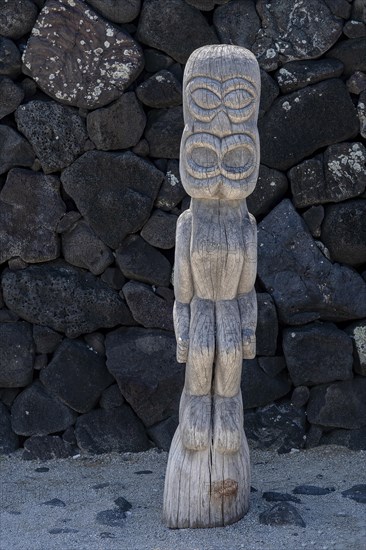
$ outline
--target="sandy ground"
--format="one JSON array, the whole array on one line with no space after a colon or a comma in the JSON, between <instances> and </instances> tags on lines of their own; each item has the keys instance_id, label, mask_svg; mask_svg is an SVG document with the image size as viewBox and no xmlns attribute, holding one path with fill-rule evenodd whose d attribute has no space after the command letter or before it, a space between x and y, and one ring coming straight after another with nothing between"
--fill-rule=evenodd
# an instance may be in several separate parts
<instances>
[{"instance_id":1,"label":"sandy ground","mask_svg":"<svg viewBox=\"0 0 366 550\"><path fill-rule=\"evenodd\" d=\"M247 550L315 549L330 550L366 550L366 505L343 497L340 492L356 484L366 483L366 452L353 452L341 447L329 446L280 456L274 452L252 451L252 486L258 490L252 493L250 511L241 521L229 527L201 530L168 530L161 522L164 477L167 454L154 450L137 454L112 454L95 457L86 456L45 462L23 461L18 453L0 460L1 493L0 498L0 550L238 550L243 548ZM264 491L290 492L298 484L309 484L325 487L334 487L336 491L324 496L298 495L302 502L295 505L306 523L306 528L290 526L267 526L259 523L259 514L274 505L261 498ZM114 500L124 496L132 505L125 519L116 518L114 526L100 523L99 511L117 509ZM53 504L43 504L51 500Z\"/></svg>"}]
</instances>

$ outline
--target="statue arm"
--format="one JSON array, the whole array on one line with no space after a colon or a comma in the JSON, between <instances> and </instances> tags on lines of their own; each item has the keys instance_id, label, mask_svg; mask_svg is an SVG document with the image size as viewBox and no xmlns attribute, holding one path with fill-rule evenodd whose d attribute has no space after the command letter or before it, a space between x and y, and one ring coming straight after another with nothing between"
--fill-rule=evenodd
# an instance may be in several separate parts
<instances>
[{"instance_id":1,"label":"statue arm","mask_svg":"<svg viewBox=\"0 0 366 550\"><path fill-rule=\"evenodd\" d=\"M238 293L238 301L241 323L243 354L243 359L251 359L255 357L256 349L256 334L255 336L257 321L257 300L254 286L257 272L257 234L256 223L254 217L250 215L250 229L246 226L246 234L244 235L245 245L245 255L244 264L239 284Z\"/></svg>"},{"instance_id":2,"label":"statue arm","mask_svg":"<svg viewBox=\"0 0 366 550\"><path fill-rule=\"evenodd\" d=\"M174 276L175 302L173 312L174 325L177 342L177 361L184 364L187 360L189 345L190 311L190 305L193 295L193 284L190 259L191 219L191 213L188 209L180 217L177 224L176 243L176 248L174 268Z\"/></svg>"}]
</instances>

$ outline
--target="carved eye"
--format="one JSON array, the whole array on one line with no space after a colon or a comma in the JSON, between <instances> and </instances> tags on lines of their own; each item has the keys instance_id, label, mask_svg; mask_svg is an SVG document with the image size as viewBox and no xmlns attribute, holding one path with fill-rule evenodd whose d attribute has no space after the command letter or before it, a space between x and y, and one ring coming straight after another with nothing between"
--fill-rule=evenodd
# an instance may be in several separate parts
<instances>
[{"instance_id":1,"label":"carved eye","mask_svg":"<svg viewBox=\"0 0 366 550\"><path fill-rule=\"evenodd\" d=\"M223 158L223 164L225 165L225 169L230 172L237 172L237 169L246 169L249 162L252 162L252 152L245 147L238 147L231 150L226 153Z\"/></svg>"},{"instance_id":2,"label":"carved eye","mask_svg":"<svg viewBox=\"0 0 366 550\"><path fill-rule=\"evenodd\" d=\"M203 109L216 109L221 103L221 98L212 91L206 88L199 88L191 93L193 99L197 106Z\"/></svg>"},{"instance_id":3,"label":"carved eye","mask_svg":"<svg viewBox=\"0 0 366 550\"><path fill-rule=\"evenodd\" d=\"M234 109L241 109L248 106L252 102L254 98L250 92L241 88L231 92L226 95L224 99L224 104L228 107Z\"/></svg>"},{"instance_id":4,"label":"carved eye","mask_svg":"<svg viewBox=\"0 0 366 550\"><path fill-rule=\"evenodd\" d=\"M209 168L216 167L218 163L218 158L216 153L212 149L205 147L198 147L193 149L191 155L192 160L194 161L196 165L205 168Z\"/></svg>"}]
</instances>

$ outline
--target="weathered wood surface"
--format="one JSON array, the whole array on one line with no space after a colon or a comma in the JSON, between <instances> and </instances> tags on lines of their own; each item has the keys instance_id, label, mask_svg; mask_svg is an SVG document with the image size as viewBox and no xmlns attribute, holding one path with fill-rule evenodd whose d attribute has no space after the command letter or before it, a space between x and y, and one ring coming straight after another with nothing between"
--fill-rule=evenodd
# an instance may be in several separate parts
<instances>
[{"instance_id":1,"label":"weathered wood surface","mask_svg":"<svg viewBox=\"0 0 366 550\"><path fill-rule=\"evenodd\" d=\"M174 313L178 361L186 364L185 385L180 404L179 426L172 442L167 469L164 499L164 521L170 528L204 527L220 526L235 522L245 514L249 505L250 481L250 465L248 448L243 427L243 408L240 387L242 360L255 357L255 331L257 319L256 293L254 289L257 261L256 221L248 212L245 199L253 191L257 181L259 165L259 143L257 125L260 89L260 74L256 58L247 50L238 46L216 45L199 48L191 56L186 66L183 87L183 101L185 125L181 144L180 167L183 186L192 198L191 207L180 216L177 227L174 281L176 299Z\"/></svg>"}]
</instances>

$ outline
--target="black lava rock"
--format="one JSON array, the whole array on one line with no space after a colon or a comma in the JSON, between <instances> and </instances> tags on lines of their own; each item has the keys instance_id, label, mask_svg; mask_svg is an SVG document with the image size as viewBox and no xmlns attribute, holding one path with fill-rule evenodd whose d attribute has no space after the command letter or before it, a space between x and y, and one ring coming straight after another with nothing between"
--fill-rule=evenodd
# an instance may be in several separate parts
<instances>
[{"instance_id":1,"label":"black lava rock","mask_svg":"<svg viewBox=\"0 0 366 550\"><path fill-rule=\"evenodd\" d=\"M66 191L73 199L81 213L100 238L110 247L117 248L128 234L138 231L147 220L151 211L161 183L163 179L163 174L147 161L130 152L112 152L90 151L83 155L62 173L61 180Z\"/></svg>"},{"instance_id":2,"label":"black lava rock","mask_svg":"<svg viewBox=\"0 0 366 550\"><path fill-rule=\"evenodd\" d=\"M261 69L260 71L261 79L261 91L260 95L259 118L260 118L268 111L271 106L273 102L278 96L280 92L279 88L275 80L265 71Z\"/></svg>"},{"instance_id":3,"label":"black lava rock","mask_svg":"<svg viewBox=\"0 0 366 550\"><path fill-rule=\"evenodd\" d=\"M356 111L346 87L340 79L330 79L287 95L276 100L270 109L259 121L258 125L261 142L261 162L269 167L284 170L288 169L323 146L329 145L355 137L359 131L359 124ZM301 132L297 131L301 126Z\"/></svg>"},{"instance_id":4,"label":"black lava rock","mask_svg":"<svg viewBox=\"0 0 366 550\"><path fill-rule=\"evenodd\" d=\"M309 422L318 425L325 427L334 428L357 429L366 426L366 378L357 376L353 379L315 387L311 389L310 396L307 408L307 415Z\"/></svg>"},{"instance_id":5,"label":"black lava rock","mask_svg":"<svg viewBox=\"0 0 366 550\"><path fill-rule=\"evenodd\" d=\"M340 76L343 71L343 64L341 61L334 59L324 59L320 60L293 61L286 64L276 72L275 76L282 93L288 93L330 78L335 78Z\"/></svg>"},{"instance_id":6,"label":"black lava rock","mask_svg":"<svg viewBox=\"0 0 366 550\"><path fill-rule=\"evenodd\" d=\"M147 427L151 426L177 412L179 404L179 398L183 389L184 372L182 368L176 361L176 343L174 334L156 329L132 328L128 329L119 329L107 334L106 340L107 366L112 375L116 378L122 394ZM145 369L148 363L149 368Z\"/></svg>"},{"instance_id":7,"label":"black lava rock","mask_svg":"<svg viewBox=\"0 0 366 550\"><path fill-rule=\"evenodd\" d=\"M165 451L169 451L174 434L178 426L178 415L174 415L150 427L147 431L149 437L154 443L157 447Z\"/></svg>"},{"instance_id":8,"label":"black lava rock","mask_svg":"<svg viewBox=\"0 0 366 550\"><path fill-rule=\"evenodd\" d=\"M296 494L308 495L317 496L327 495L328 494L335 491L335 488L331 487L325 488L317 486L309 485L299 485L293 489L293 493Z\"/></svg>"},{"instance_id":9,"label":"black lava rock","mask_svg":"<svg viewBox=\"0 0 366 550\"><path fill-rule=\"evenodd\" d=\"M334 321L362 318L366 317L366 283L357 273L349 268L330 263L316 245L300 215L294 209L290 201L284 200L258 225L258 271L259 277L265 288L272 296L276 305L280 320L288 324L302 324L319 319Z\"/></svg>"},{"instance_id":10,"label":"black lava rock","mask_svg":"<svg viewBox=\"0 0 366 550\"><path fill-rule=\"evenodd\" d=\"M148 116L148 120L145 132L145 137L149 145L150 155L153 157L175 159L179 159L180 145L184 125L183 118L183 112L182 107L178 106L167 109L156 109L149 112Z\"/></svg>"},{"instance_id":11,"label":"black lava rock","mask_svg":"<svg viewBox=\"0 0 366 550\"><path fill-rule=\"evenodd\" d=\"M36 351L37 353L44 354L53 353L62 340L62 335L58 333L52 329L48 327L39 325L33 325L33 339L35 343Z\"/></svg>"},{"instance_id":12,"label":"black lava rock","mask_svg":"<svg viewBox=\"0 0 366 550\"><path fill-rule=\"evenodd\" d=\"M19 439L17 433L16 435L12 429L10 413L5 405L0 401L0 455L10 453L16 450L19 446Z\"/></svg>"},{"instance_id":13,"label":"black lava rock","mask_svg":"<svg viewBox=\"0 0 366 550\"><path fill-rule=\"evenodd\" d=\"M310 395L310 391L308 387L306 386L297 386L294 390L291 396L291 404L297 408L300 408L304 406L308 401Z\"/></svg>"},{"instance_id":14,"label":"black lava rock","mask_svg":"<svg viewBox=\"0 0 366 550\"><path fill-rule=\"evenodd\" d=\"M152 215L142 229L140 234L148 243L155 247L163 249L169 249L174 247L175 243L175 239L177 219L178 219L176 215L167 213L161 210L155 210Z\"/></svg>"},{"instance_id":15,"label":"black lava rock","mask_svg":"<svg viewBox=\"0 0 366 550\"><path fill-rule=\"evenodd\" d=\"M132 313L133 318L141 325L148 328L157 328L174 331L173 320L173 305L155 293L151 287L140 282L130 281L124 285L122 291L128 305Z\"/></svg>"},{"instance_id":16,"label":"black lava rock","mask_svg":"<svg viewBox=\"0 0 366 550\"><path fill-rule=\"evenodd\" d=\"M250 49L260 28L260 21L254 3L249 0L233 0L215 9L213 20L216 31L222 44L232 44L244 47Z\"/></svg>"},{"instance_id":17,"label":"black lava rock","mask_svg":"<svg viewBox=\"0 0 366 550\"><path fill-rule=\"evenodd\" d=\"M35 22L37 15L37 6L30 0L17 0L17 3L13 0L1 0L0 5L1 14L0 23L0 34L5 37L17 39L30 32Z\"/></svg>"},{"instance_id":18,"label":"black lava rock","mask_svg":"<svg viewBox=\"0 0 366 550\"><path fill-rule=\"evenodd\" d=\"M342 492L342 496L354 500L359 503L366 503L366 484L360 484L354 486L347 490Z\"/></svg>"},{"instance_id":19,"label":"black lava rock","mask_svg":"<svg viewBox=\"0 0 366 550\"><path fill-rule=\"evenodd\" d=\"M19 50L15 43L11 40L0 35L0 75L8 76L11 78L16 78L21 72L21 55Z\"/></svg>"},{"instance_id":20,"label":"black lava rock","mask_svg":"<svg viewBox=\"0 0 366 550\"><path fill-rule=\"evenodd\" d=\"M116 252L116 262L121 271L126 277L150 284L164 286L169 286L171 273L171 266L169 261L157 250L138 235L132 235L123 242L121 247Z\"/></svg>"},{"instance_id":21,"label":"black lava rock","mask_svg":"<svg viewBox=\"0 0 366 550\"><path fill-rule=\"evenodd\" d=\"M292 380L295 386L309 386L341 380L346 380L352 378L353 353L352 339L344 332L331 323L311 323L301 327L292 327L284 329L283 336L283 348L288 369Z\"/></svg>"},{"instance_id":22,"label":"black lava rock","mask_svg":"<svg viewBox=\"0 0 366 550\"><path fill-rule=\"evenodd\" d=\"M125 303L116 292L91 274L67 264L59 263L32 266L20 271L7 270L3 275L2 280L4 299L9 309L16 312L24 319L37 324L48 326L73 338L85 333L91 332L102 327L112 327L118 324L128 325L133 321L130 313Z\"/></svg>"},{"instance_id":23,"label":"black lava rock","mask_svg":"<svg viewBox=\"0 0 366 550\"><path fill-rule=\"evenodd\" d=\"M257 293L258 313L258 319L256 333L256 352L258 356L272 356L276 354L278 331L278 322L276 309L273 301L271 297L268 293Z\"/></svg>"},{"instance_id":24,"label":"black lava rock","mask_svg":"<svg viewBox=\"0 0 366 550\"><path fill-rule=\"evenodd\" d=\"M274 526L285 525L294 525L305 528L306 524L297 509L292 505L286 502L282 502L273 506L271 509L261 513L259 517L259 521L261 524Z\"/></svg>"},{"instance_id":25,"label":"black lava rock","mask_svg":"<svg viewBox=\"0 0 366 550\"><path fill-rule=\"evenodd\" d=\"M277 357L261 357L257 359L245 360L243 363L241 387L242 387L244 409L249 409L255 407L266 405L286 395L291 390L291 383L287 375L283 370L285 366L283 358ZM270 366L260 367L263 362L271 362L275 364L275 368L274 372L270 372ZM281 372L277 372L279 368Z\"/></svg>"},{"instance_id":26,"label":"black lava rock","mask_svg":"<svg viewBox=\"0 0 366 550\"><path fill-rule=\"evenodd\" d=\"M270 492L264 492L262 496L263 499L269 502L290 502L301 503L300 499L290 494L286 493L282 493L269 491Z\"/></svg>"},{"instance_id":27,"label":"black lava rock","mask_svg":"<svg viewBox=\"0 0 366 550\"><path fill-rule=\"evenodd\" d=\"M352 339L354 347L354 370L359 374L366 376L366 321L359 321L352 324L346 327L345 331Z\"/></svg>"},{"instance_id":28,"label":"black lava rock","mask_svg":"<svg viewBox=\"0 0 366 550\"><path fill-rule=\"evenodd\" d=\"M137 452L144 451L150 448L150 443L147 437L142 423L136 416L129 406L125 404L120 407L114 408L110 410L101 409L97 409L81 416L77 420L75 430L78 446L83 451L98 454L110 452Z\"/></svg>"},{"instance_id":29,"label":"black lava rock","mask_svg":"<svg viewBox=\"0 0 366 550\"><path fill-rule=\"evenodd\" d=\"M113 378L106 368L104 358L93 351L81 341L65 339L58 348L48 366L42 369L40 375L40 379L46 388L56 396L63 402L77 412L84 413L92 409L97 403L103 390L113 382Z\"/></svg>"},{"instance_id":30,"label":"black lava rock","mask_svg":"<svg viewBox=\"0 0 366 550\"><path fill-rule=\"evenodd\" d=\"M46 435L62 431L74 424L77 414L45 389L38 380L19 394L12 405L11 412L12 428L15 433L28 436L35 435Z\"/></svg>"},{"instance_id":31,"label":"black lava rock","mask_svg":"<svg viewBox=\"0 0 366 550\"><path fill-rule=\"evenodd\" d=\"M126 149L137 144L142 136L146 123L146 115L134 92L127 92L111 105L103 108L97 109L89 113L87 117L87 128L89 136L98 150L111 150Z\"/></svg>"},{"instance_id":32,"label":"black lava rock","mask_svg":"<svg viewBox=\"0 0 366 550\"><path fill-rule=\"evenodd\" d=\"M88 3L101 13L105 18L116 23L126 23L134 20L138 16L140 8L141 0L88 0Z\"/></svg>"},{"instance_id":33,"label":"black lava rock","mask_svg":"<svg viewBox=\"0 0 366 550\"><path fill-rule=\"evenodd\" d=\"M136 90L136 94L140 101L149 107L160 108L166 108L181 105L182 103L182 83L175 77L173 73L164 69L157 72L138 86Z\"/></svg>"},{"instance_id":34,"label":"black lava rock","mask_svg":"<svg viewBox=\"0 0 366 550\"><path fill-rule=\"evenodd\" d=\"M286 193L288 188L288 182L285 174L277 170L271 169L261 164L259 171L258 181L253 193L247 198L247 203L249 211L255 216L261 216L268 213L283 197Z\"/></svg>"},{"instance_id":35,"label":"black lava rock","mask_svg":"<svg viewBox=\"0 0 366 550\"><path fill-rule=\"evenodd\" d=\"M17 166L26 167L32 167L35 159L35 155L31 146L20 134L8 126L0 125L0 175Z\"/></svg>"},{"instance_id":36,"label":"black lava rock","mask_svg":"<svg viewBox=\"0 0 366 550\"><path fill-rule=\"evenodd\" d=\"M24 442L24 451L22 457L25 460L48 460L53 459L66 458L74 454L72 446L64 441L60 436L40 435L33 435Z\"/></svg>"},{"instance_id":37,"label":"black lava rock","mask_svg":"<svg viewBox=\"0 0 366 550\"><path fill-rule=\"evenodd\" d=\"M35 349L32 334L32 327L29 323L23 322L17 322L13 323L0 323L0 387L10 388L26 386L31 383L33 376L33 368L35 353Z\"/></svg>"},{"instance_id":38,"label":"black lava rock","mask_svg":"<svg viewBox=\"0 0 366 550\"><path fill-rule=\"evenodd\" d=\"M179 204L186 195L186 193L181 182L179 171L179 160L171 159L167 162L166 173L155 202L156 207L162 210L169 211Z\"/></svg>"},{"instance_id":39,"label":"black lava rock","mask_svg":"<svg viewBox=\"0 0 366 550\"><path fill-rule=\"evenodd\" d=\"M117 384L113 384L107 388L102 392L99 403L101 408L109 410L118 407L122 406L125 402L125 400L121 393L119 388Z\"/></svg>"},{"instance_id":40,"label":"black lava rock","mask_svg":"<svg viewBox=\"0 0 366 550\"><path fill-rule=\"evenodd\" d=\"M312 206L302 214L302 216L310 231L313 237L320 237L321 233L321 225L323 221L325 212L323 206L320 205L316 206Z\"/></svg>"},{"instance_id":41,"label":"black lava rock","mask_svg":"<svg viewBox=\"0 0 366 550\"><path fill-rule=\"evenodd\" d=\"M365 72L366 70L366 61L364 53L366 48L366 37L359 38L349 39L340 42L327 52L327 57L338 59L344 64L344 75L349 76L358 70Z\"/></svg>"},{"instance_id":42,"label":"black lava rock","mask_svg":"<svg viewBox=\"0 0 366 550\"><path fill-rule=\"evenodd\" d=\"M22 101L24 97L24 92L22 88L15 83L8 77L0 77L0 119L13 112L19 105Z\"/></svg>"}]
</instances>

